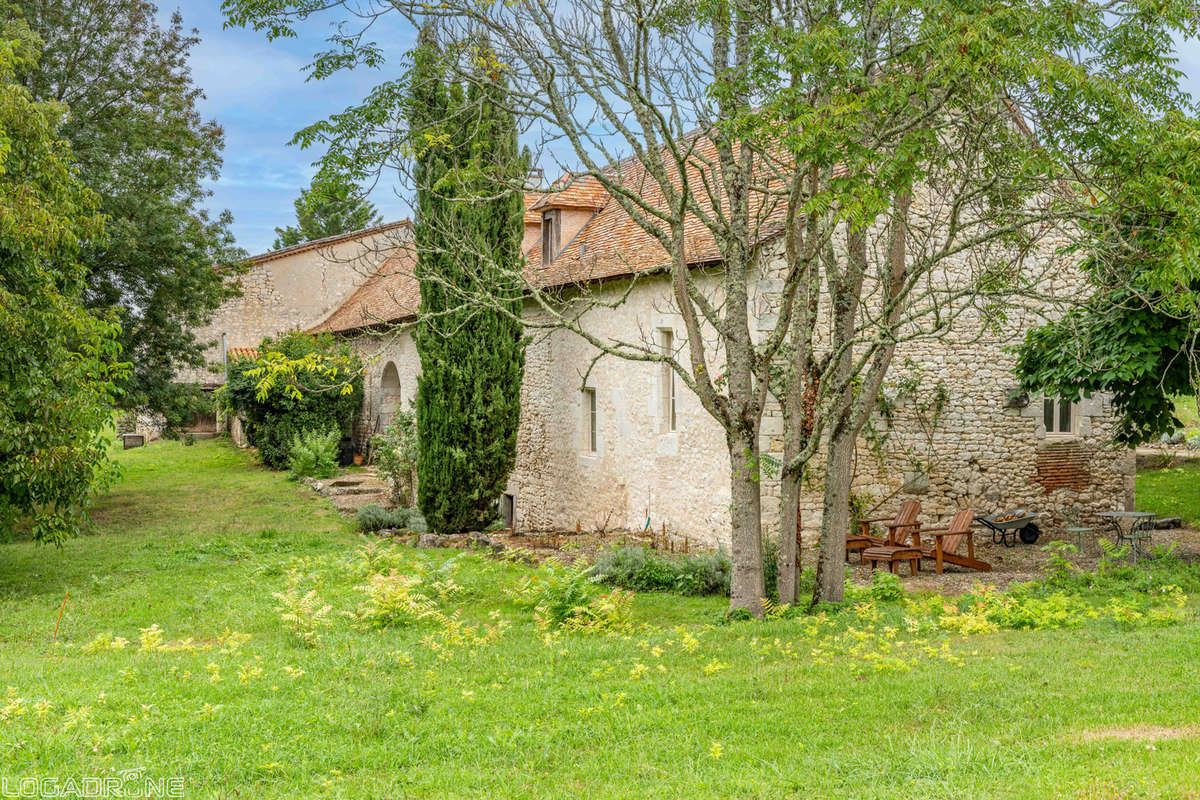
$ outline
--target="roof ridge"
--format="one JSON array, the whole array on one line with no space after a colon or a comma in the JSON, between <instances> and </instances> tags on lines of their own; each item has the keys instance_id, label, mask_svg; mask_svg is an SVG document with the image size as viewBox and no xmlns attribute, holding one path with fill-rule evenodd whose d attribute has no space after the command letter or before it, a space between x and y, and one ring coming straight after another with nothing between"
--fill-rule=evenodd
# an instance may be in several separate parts
<instances>
[{"instance_id":1,"label":"roof ridge","mask_svg":"<svg viewBox=\"0 0 1200 800\"><path fill-rule=\"evenodd\" d=\"M249 260L255 263L261 263L343 241L367 236L392 230L403 227L411 227L412 223L409 218L383 223L378 225L308 241L253 256Z\"/></svg>"}]
</instances>

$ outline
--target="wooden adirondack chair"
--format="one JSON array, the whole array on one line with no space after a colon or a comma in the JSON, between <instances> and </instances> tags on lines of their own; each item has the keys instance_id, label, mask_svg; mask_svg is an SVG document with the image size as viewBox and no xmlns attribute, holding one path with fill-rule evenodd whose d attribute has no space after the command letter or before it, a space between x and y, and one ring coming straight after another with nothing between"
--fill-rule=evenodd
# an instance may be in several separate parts
<instances>
[{"instance_id":1,"label":"wooden adirondack chair","mask_svg":"<svg viewBox=\"0 0 1200 800\"><path fill-rule=\"evenodd\" d=\"M921 504L917 501L905 501L894 518L876 518L856 520L859 533L848 535L846 544L847 560L851 551L860 551L860 559L866 561L866 552L870 549L906 545L910 533L919 528L917 517ZM883 522L888 530L888 536L884 538L870 535L870 523Z\"/></svg>"},{"instance_id":2,"label":"wooden adirondack chair","mask_svg":"<svg viewBox=\"0 0 1200 800\"><path fill-rule=\"evenodd\" d=\"M933 546L925 545L922 549L923 557L935 560L937 573L943 573L944 562L982 571L991 571L991 565L974 557L973 531L972 526L974 515L973 510L963 509L955 514L948 526L941 528L926 529L919 531L923 535L930 535L934 541ZM961 554L962 544L966 540L966 554Z\"/></svg>"}]
</instances>

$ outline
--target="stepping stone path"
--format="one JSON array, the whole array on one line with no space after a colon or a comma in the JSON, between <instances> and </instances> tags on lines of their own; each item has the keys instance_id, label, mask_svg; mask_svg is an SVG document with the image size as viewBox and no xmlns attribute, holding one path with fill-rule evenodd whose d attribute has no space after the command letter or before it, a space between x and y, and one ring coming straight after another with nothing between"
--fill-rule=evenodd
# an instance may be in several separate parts
<instances>
[{"instance_id":1,"label":"stepping stone path","mask_svg":"<svg viewBox=\"0 0 1200 800\"><path fill-rule=\"evenodd\" d=\"M374 503L386 506L390 506L390 490L385 480L380 478L373 467L364 468L322 480L307 478L302 480L321 495L330 498L339 512L349 515L355 514L359 508Z\"/></svg>"}]
</instances>

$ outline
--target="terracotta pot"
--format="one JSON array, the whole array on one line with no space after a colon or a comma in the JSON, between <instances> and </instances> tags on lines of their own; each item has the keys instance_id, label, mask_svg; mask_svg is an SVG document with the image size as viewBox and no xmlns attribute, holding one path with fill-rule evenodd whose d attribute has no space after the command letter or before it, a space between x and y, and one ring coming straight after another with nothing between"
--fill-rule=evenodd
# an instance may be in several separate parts
<instances>
[{"instance_id":1,"label":"terracotta pot","mask_svg":"<svg viewBox=\"0 0 1200 800\"><path fill-rule=\"evenodd\" d=\"M355 453L353 456L353 462L355 466L360 466L364 463L365 458L364 454L360 453Z\"/></svg>"}]
</instances>

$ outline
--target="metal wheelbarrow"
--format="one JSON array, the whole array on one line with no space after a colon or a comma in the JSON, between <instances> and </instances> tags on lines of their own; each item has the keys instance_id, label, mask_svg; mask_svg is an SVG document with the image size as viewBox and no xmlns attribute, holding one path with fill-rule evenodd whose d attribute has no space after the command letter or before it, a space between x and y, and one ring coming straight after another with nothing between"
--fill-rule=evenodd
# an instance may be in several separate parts
<instances>
[{"instance_id":1,"label":"metal wheelbarrow","mask_svg":"<svg viewBox=\"0 0 1200 800\"><path fill-rule=\"evenodd\" d=\"M991 530L993 543L1011 547L1015 546L1018 537L1023 544L1034 544L1040 536L1040 529L1033 521L1040 515L1036 513L1030 513L1023 509L1012 509L996 512L988 516L975 518L978 522Z\"/></svg>"}]
</instances>

